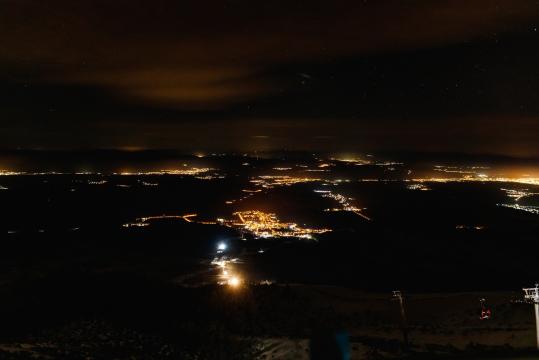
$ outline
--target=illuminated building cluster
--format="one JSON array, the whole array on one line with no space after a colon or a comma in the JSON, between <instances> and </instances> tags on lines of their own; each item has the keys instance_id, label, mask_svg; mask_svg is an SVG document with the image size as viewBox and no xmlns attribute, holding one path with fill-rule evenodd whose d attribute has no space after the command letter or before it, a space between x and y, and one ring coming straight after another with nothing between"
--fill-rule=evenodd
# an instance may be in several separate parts
<instances>
[{"instance_id":1,"label":"illuminated building cluster","mask_svg":"<svg viewBox=\"0 0 539 360\"><path fill-rule=\"evenodd\" d=\"M423 184L419 183L417 184L411 184L407 186L407 189L412 190L426 191L430 191L431 189L427 186Z\"/></svg>"},{"instance_id":2,"label":"illuminated building cluster","mask_svg":"<svg viewBox=\"0 0 539 360\"><path fill-rule=\"evenodd\" d=\"M281 171L285 171L292 170L292 168L290 167L274 167L273 170Z\"/></svg>"},{"instance_id":3,"label":"illuminated building cluster","mask_svg":"<svg viewBox=\"0 0 539 360\"><path fill-rule=\"evenodd\" d=\"M343 196L344 195L334 193L329 190L315 190L316 193L321 194L322 197L332 199L339 203L340 207L335 208L325 209L325 211L346 211L351 212L367 220L371 221L371 218L362 213L363 209L359 208L349 203L354 199Z\"/></svg>"},{"instance_id":4,"label":"illuminated building cluster","mask_svg":"<svg viewBox=\"0 0 539 360\"><path fill-rule=\"evenodd\" d=\"M539 178L529 177L512 178L504 177L491 177L485 174L477 174L474 176L468 176L453 178L420 178L412 179L412 181L417 182L437 182L441 183L462 182L490 182L509 183L513 183L533 185L539 185Z\"/></svg>"},{"instance_id":5,"label":"illuminated building cluster","mask_svg":"<svg viewBox=\"0 0 539 360\"><path fill-rule=\"evenodd\" d=\"M499 206L513 209L539 215L539 206L525 205L517 204L520 200L526 197L537 195L539 195L539 193L535 192L531 192L526 189L514 190L516 189L506 189L502 188L501 190L505 191L507 196L515 200L515 204L496 204Z\"/></svg>"},{"instance_id":6,"label":"illuminated building cluster","mask_svg":"<svg viewBox=\"0 0 539 360\"><path fill-rule=\"evenodd\" d=\"M455 166L436 165L433 170L446 173L453 173L467 175L476 175L478 174L476 170L489 169L486 167L461 167Z\"/></svg>"},{"instance_id":7,"label":"illuminated building cluster","mask_svg":"<svg viewBox=\"0 0 539 360\"><path fill-rule=\"evenodd\" d=\"M531 192L527 189L521 189L517 190L513 189L509 189L501 188L501 190L505 192L508 197L512 198L517 202L523 198L535 195L539 195L539 193L535 192Z\"/></svg>"},{"instance_id":8,"label":"illuminated building cluster","mask_svg":"<svg viewBox=\"0 0 539 360\"><path fill-rule=\"evenodd\" d=\"M0 176L33 176L54 175L72 175L73 173L53 172L55 171L49 172L24 172L18 171L0 170ZM74 173L76 175L90 175L90 173Z\"/></svg>"},{"instance_id":9,"label":"illuminated building cluster","mask_svg":"<svg viewBox=\"0 0 539 360\"><path fill-rule=\"evenodd\" d=\"M382 162L378 162L374 163L374 165L382 167L389 167L393 170L395 166L402 166L405 164L401 162L388 161L384 161Z\"/></svg>"},{"instance_id":10,"label":"illuminated building cluster","mask_svg":"<svg viewBox=\"0 0 539 360\"><path fill-rule=\"evenodd\" d=\"M192 218L197 217L197 214L188 214L184 215L167 215L151 216L147 217L137 218L135 222L123 224L122 226L127 228L134 227L145 227L149 225L152 220L172 219L183 220L189 222L193 222Z\"/></svg>"},{"instance_id":11,"label":"illuminated building cluster","mask_svg":"<svg viewBox=\"0 0 539 360\"><path fill-rule=\"evenodd\" d=\"M107 183L109 181L105 180L88 180L87 184L88 183L90 185L103 185Z\"/></svg>"},{"instance_id":12,"label":"illuminated building cluster","mask_svg":"<svg viewBox=\"0 0 539 360\"><path fill-rule=\"evenodd\" d=\"M160 175L175 175L194 176L206 173L211 171L215 169L209 168L200 168L192 167L194 168L176 169L171 169L155 171L131 172L127 172L113 173L113 175L128 176L137 176Z\"/></svg>"},{"instance_id":13,"label":"illuminated building cluster","mask_svg":"<svg viewBox=\"0 0 539 360\"><path fill-rule=\"evenodd\" d=\"M486 227L482 225L457 225L455 228L458 230L484 230Z\"/></svg>"},{"instance_id":14,"label":"illuminated building cluster","mask_svg":"<svg viewBox=\"0 0 539 360\"><path fill-rule=\"evenodd\" d=\"M127 223L123 224L122 226L126 228L137 227L145 227L150 225L150 223L141 221L135 221L137 222Z\"/></svg>"},{"instance_id":15,"label":"illuminated building cluster","mask_svg":"<svg viewBox=\"0 0 539 360\"><path fill-rule=\"evenodd\" d=\"M203 180L210 180L219 179L223 179L227 176L222 175L212 174L213 175L208 174L207 175L197 176L195 176L196 179Z\"/></svg>"},{"instance_id":16,"label":"illuminated building cluster","mask_svg":"<svg viewBox=\"0 0 539 360\"><path fill-rule=\"evenodd\" d=\"M405 164L401 162L389 161L373 161L369 159L366 159L358 157L344 157L342 158L331 158L332 161L345 163L358 166L367 165L371 165L385 167L389 167L393 171L395 166L401 166ZM366 156L372 157L370 154ZM333 164L325 164L329 165L333 166Z\"/></svg>"},{"instance_id":17,"label":"illuminated building cluster","mask_svg":"<svg viewBox=\"0 0 539 360\"><path fill-rule=\"evenodd\" d=\"M111 173L110 175L121 176L142 176L165 175L195 176L201 179L208 179L223 178L223 176L208 173L215 170L211 168L202 168L192 167L194 168L176 169L170 169L154 171L138 171L132 172L128 171ZM35 176L58 175L104 175L99 172L58 172L54 171L34 172L13 171L7 170L0 170L0 176ZM94 183L89 181L88 183L95 184L102 184L97 182Z\"/></svg>"},{"instance_id":18,"label":"illuminated building cluster","mask_svg":"<svg viewBox=\"0 0 539 360\"><path fill-rule=\"evenodd\" d=\"M252 179L249 181L257 186L260 186L264 188L272 188L278 186L287 186L295 184L300 183L312 182L321 181L321 179L315 178L301 177L297 177L282 175L265 175L257 177L256 179Z\"/></svg>"},{"instance_id":19,"label":"illuminated building cluster","mask_svg":"<svg viewBox=\"0 0 539 360\"><path fill-rule=\"evenodd\" d=\"M338 178L340 179L334 179L327 182L322 185L325 185L329 184L334 185L338 185L342 183L348 183L352 182L348 179L342 179Z\"/></svg>"},{"instance_id":20,"label":"illuminated building cluster","mask_svg":"<svg viewBox=\"0 0 539 360\"><path fill-rule=\"evenodd\" d=\"M346 157L342 158L331 158L331 160L341 162L347 163L355 165L366 165L371 164L371 161L366 159L363 159L355 157Z\"/></svg>"},{"instance_id":21,"label":"illuminated building cluster","mask_svg":"<svg viewBox=\"0 0 539 360\"><path fill-rule=\"evenodd\" d=\"M267 213L260 211L253 210L251 211L244 211L233 213L238 217L239 222L231 223L235 226L239 226L258 237L264 238L279 237L292 237L309 239L313 238L313 235L332 231L329 229L319 229L303 228L294 223L280 222L276 215L272 213Z\"/></svg>"},{"instance_id":22,"label":"illuminated building cluster","mask_svg":"<svg viewBox=\"0 0 539 360\"><path fill-rule=\"evenodd\" d=\"M495 182L500 182L525 184L534 185L539 185L539 178L525 175L518 177L496 176L491 176L483 171L490 169L489 167L479 166L470 166L466 167L452 166L437 165L433 167L435 171L448 174L452 174L448 177L436 177L411 179L415 182Z\"/></svg>"},{"instance_id":23,"label":"illuminated building cluster","mask_svg":"<svg viewBox=\"0 0 539 360\"><path fill-rule=\"evenodd\" d=\"M243 229L258 237L264 238L277 237L291 237L308 239L312 239L314 234L320 234L331 231L331 229L319 229L303 228L292 222L286 223L280 222L276 215L272 213L267 213L260 211L252 210L254 211L245 211L237 212L233 214L237 219L231 220L222 218L218 218L214 221L206 221L196 220L197 214L175 215L163 215L138 218L133 222L123 224L122 226L126 228L137 227L144 227L149 226L152 220L167 219L175 219L193 223L208 225L220 225L235 228Z\"/></svg>"},{"instance_id":24,"label":"illuminated building cluster","mask_svg":"<svg viewBox=\"0 0 539 360\"><path fill-rule=\"evenodd\" d=\"M518 210L523 211L534 214L539 215L539 206L528 206L516 204L497 204L498 206L503 207L510 208Z\"/></svg>"},{"instance_id":25,"label":"illuminated building cluster","mask_svg":"<svg viewBox=\"0 0 539 360\"><path fill-rule=\"evenodd\" d=\"M160 185L158 183L154 183L143 181L139 182L144 186L152 186L152 187Z\"/></svg>"},{"instance_id":26,"label":"illuminated building cluster","mask_svg":"<svg viewBox=\"0 0 539 360\"><path fill-rule=\"evenodd\" d=\"M0 170L0 176L10 176L21 175L25 175L25 173L23 172L19 172L4 170Z\"/></svg>"}]
</instances>

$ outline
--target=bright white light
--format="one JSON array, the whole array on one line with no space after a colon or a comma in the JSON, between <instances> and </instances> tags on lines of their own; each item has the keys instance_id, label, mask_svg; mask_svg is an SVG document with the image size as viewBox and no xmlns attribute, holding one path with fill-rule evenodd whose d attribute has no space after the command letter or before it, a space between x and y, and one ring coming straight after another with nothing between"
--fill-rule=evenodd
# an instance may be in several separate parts
<instances>
[{"instance_id":1,"label":"bright white light","mask_svg":"<svg viewBox=\"0 0 539 360\"><path fill-rule=\"evenodd\" d=\"M238 287L241 283L241 279L235 276L233 277L231 277L228 281L228 285L232 286L233 287Z\"/></svg>"},{"instance_id":2,"label":"bright white light","mask_svg":"<svg viewBox=\"0 0 539 360\"><path fill-rule=\"evenodd\" d=\"M217 248L219 251L223 251L227 249L227 244L223 242L219 242L221 243L218 243Z\"/></svg>"},{"instance_id":3,"label":"bright white light","mask_svg":"<svg viewBox=\"0 0 539 360\"><path fill-rule=\"evenodd\" d=\"M225 269L227 261L226 260L218 259L220 258L216 258L212 260L211 264L214 265L218 266Z\"/></svg>"}]
</instances>

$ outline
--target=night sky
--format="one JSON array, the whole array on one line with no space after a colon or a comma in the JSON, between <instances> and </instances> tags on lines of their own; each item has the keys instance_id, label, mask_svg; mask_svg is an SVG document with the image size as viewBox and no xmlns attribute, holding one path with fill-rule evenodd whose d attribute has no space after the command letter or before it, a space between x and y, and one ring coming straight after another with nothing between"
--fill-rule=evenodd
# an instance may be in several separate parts
<instances>
[{"instance_id":1,"label":"night sky","mask_svg":"<svg viewBox=\"0 0 539 360\"><path fill-rule=\"evenodd\" d=\"M539 0L353 0L349 1L239 0L206 1L72 0L67 1L0 0L0 147L7 149L85 149L102 148L125 149L232 150L245 151L278 149L328 151L405 151L482 153L539 157Z\"/></svg>"}]
</instances>

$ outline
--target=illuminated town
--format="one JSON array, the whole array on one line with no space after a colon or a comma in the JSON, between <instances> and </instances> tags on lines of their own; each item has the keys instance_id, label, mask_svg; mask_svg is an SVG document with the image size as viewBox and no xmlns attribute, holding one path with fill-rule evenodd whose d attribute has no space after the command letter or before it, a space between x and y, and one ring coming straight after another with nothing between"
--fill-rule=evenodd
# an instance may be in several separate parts
<instances>
[{"instance_id":1,"label":"illuminated town","mask_svg":"<svg viewBox=\"0 0 539 360\"><path fill-rule=\"evenodd\" d=\"M497 204L498 206L517 210L527 212L533 214L539 215L539 205L535 206L536 205L528 205L518 204L519 201L529 197L538 196L539 192L532 192L527 189L510 189L502 188L501 190L505 192L507 196L516 202L512 204L503 203Z\"/></svg>"},{"instance_id":2,"label":"illuminated town","mask_svg":"<svg viewBox=\"0 0 539 360\"><path fill-rule=\"evenodd\" d=\"M458 230L484 230L485 228L485 226L481 225L457 225L455 228Z\"/></svg>"},{"instance_id":3,"label":"illuminated town","mask_svg":"<svg viewBox=\"0 0 539 360\"><path fill-rule=\"evenodd\" d=\"M413 184L407 185L407 189L412 190L426 191L430 191L431 189L427 186L423 184L419 183L421 184Z\"/></svg>"},{"instance_id":4,"label":"illuminated town","mask_svg":"<svg viewBox=\"0 0 539 360\"><path fill-rule=\"evenodd\" d=\"M125 176L143 176L166 175L189 176L199 176L203 179L211 179L220 178L220 175L206 174L216 170L212 168L205 168L189 167L185 164L182 165L186 168L174 169L167 169L155 171L134 171L112 172L110 174L106 174L99 172L69 172L47 171L32 172L22 171L0 170L0 176L37 176L60 175L87 175L102 176L106 175ZM95 184L99 184L99 182L92 182Z\"/></svg>"},{"instance_id":5,"label":"illuminated town","mask_svg":"<svg viewBox=\"0 0 539 360\"><path fill-rule=\"evenodd\" d=\"M195 176L207 173L216 169L206 168L201 168L191 167L193 168L177 169L171 169L155 171L131 172L127 172L113 173L113 175L128 176L139 176L162 175L170 175L191 176ZM209 175L205 175L210 179L216 178ZM188 166L184 164L185 168Z\"/></svg>"},{"instance_id":6,"label":"illuminated town","mask_svg":"<svg viewBox=\"0 0 539 360\"><path fill-rule=\"evenodd\" d=\"M0 0L0 360L399 360L538 360L539 356L539 0L450 0L192 1Z\"/></svg>"},{"instance_id":7,"label":"illuminated town","mask_svg":"<svg viewBox=\"0 0 539 360\"><path fill-rule=\"evenodd\" d=\"M241 229L246 231L260 238L278 238L285 237L303 239L313 239L313 235L327 233L332 229L304 228L293 222L281 222L275 214L262 212L262 211L253 210L251 211L243 211L233 213L237 220L227 220L220 217L214 221L210 220L197 220L198 214L150 216L139 218L132 222L121 225L126 228L137 227L145 227L150 225L152 221L159 220L178 220L207 225L221 225ZM344 210L348 212L353 210Z\"/></svg>"},{"instance_id":8,"label":"illuminated town","mask_svg":"<svg viewBox=\"0 0 539 360\"><path fill-rule=\"evenodd\" d=\"M304 183L322 181L318 178L301 177L297 177L282 175L265 175L263 176L259 176L258 178L249 180L251 183L264 188L272 188L278 186L288 186L300 183Z\"/></svg>"},{"instance_id":9,"label":"illuminated town","mask_svg":"<svg viewBox=\"0 0 539 360\"><path fill-rule=\"evenodd\" d=\"M197 217L197 214L187 214L183 215L165 215L151 216L139 218L134 222L130 223L123 224L123 227L129 228L130 227L144 227L150 225L151 221L160 220L182 220L188 222L193 222L193 218Z\"/></svg>"},{"instance_id":10,"label":"illuminated town","mask_svg":"<svg viewBox=\"0 0 539 360\"><path fill-rule=\"evenodd\" d=\"M539 215L539 206L530 206L515 204L498 204L498 206L504 207L526 212L533 214Z\"/></svg>"},{"instance_id":11,"label":"illuminated town","mask_svg":"<svg viewBox=\"0 0 539 360\"><path fill-rule=\"evenodd\" d=\"M513 199L517 202L522 199L527 197L539 195L539 192L532 192L527 189L509 189L501 188L502 191L506 192L507 196Z\"/></svg>"},{"instance_id":12,"label":"illuminated town","mask_svg":"<svg viewBox=\"0 0 539 360\"><path fill-rule=\"evenodd\" d=\"M434 177L422 178L415 178L411 181L418 182L430 182L447 183L456 182L454 183L463 182L489 182L508 183L512 183L534 185L539 185L539 178L531 177L519 177L515 178L507 177L491 177L484 174L479 174L477 175L460 177L450 178L438 178Z\"/></svg>"},{"instance_id":13,"label":"illuminated town","mask_svg":"<svg viewBox=\"0 0 539 360\"><path fill-rule=\"evenodd\" d=\"M88 183L90 185L103 185L109 182L106 180L88 180L87 184Z\"/></svg>"},{"instance_id":14,"label":"illuminated town","mask_svg":"<svg viewBox=\"0 0 539 360\"><path fill-rule=\"evenodd\" d=\"M292 237L306 239L312 239L314 234L321 234L332 231L329 229L321 229L303 228L292 222L280 222L276 215L271 213L267 213L260 211L253 210L251 211L244 211L233 213L240 221L232 224L241 227L257 237L266 238Z\"/></svg>"},{"instance_id":15,"label":"illuminated town","mask_svg":"<svg viewBox=\"0 0 539 360\"><path fill-rule=\"evenodd\" d=\"M339 203L340 207L326 209L323 211L346 211L351 212L371 222L371 218L367 216L363 213L364 209L360 209L349 202L355 200L352 198L348 198L340 194L333 193L329 190L315 190L315 193L321 194L322 197L332 199Z\"/></svg>"}]
</instances>

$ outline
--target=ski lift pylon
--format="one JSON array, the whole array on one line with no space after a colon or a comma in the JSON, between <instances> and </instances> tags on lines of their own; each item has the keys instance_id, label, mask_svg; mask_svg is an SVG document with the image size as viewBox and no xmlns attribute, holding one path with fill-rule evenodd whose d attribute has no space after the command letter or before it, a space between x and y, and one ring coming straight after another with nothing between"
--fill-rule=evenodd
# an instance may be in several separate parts
<instances>
[{"instance_id":1,"label":"ski lift pylon","mask_svg":"<svg viewBox=\"0 0 539 360\"><path fill-rule=\"evenodd\" d=\"M488 320L491 318L492 314L491 309L485 305L486 301L486 299L484 298L479 299L481 307L480 320Z\"/></svg>"}]
</instances>

